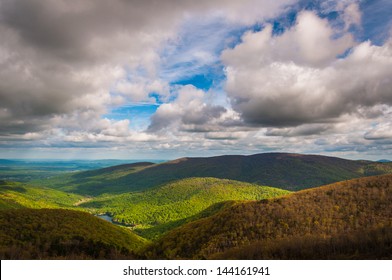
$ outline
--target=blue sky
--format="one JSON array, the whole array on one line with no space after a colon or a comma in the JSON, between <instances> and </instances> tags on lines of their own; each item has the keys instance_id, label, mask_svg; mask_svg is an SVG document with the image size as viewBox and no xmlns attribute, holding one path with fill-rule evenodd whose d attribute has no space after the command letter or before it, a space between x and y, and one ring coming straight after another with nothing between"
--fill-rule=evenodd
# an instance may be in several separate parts
<instances>
[{"instance_id":1,"label":"blue sky","mask_svg":"<svg viewBox=\"0 0 392 280\"><path fill-rule=\"evenodd\" d=\"M61 4L46 0L28 1L4 1L0 8L0 36L8 39L0 41L0 158L71 158L170 159L183 156L205 156L225 154L250 154L273 151L323 154L358 159L392 158L392 56L392 2L388 0L327 0L311 1L303 0L187 1L127 1L116 0L109 6L103 1L68 2Z\"/></svg>"}]
</instances>

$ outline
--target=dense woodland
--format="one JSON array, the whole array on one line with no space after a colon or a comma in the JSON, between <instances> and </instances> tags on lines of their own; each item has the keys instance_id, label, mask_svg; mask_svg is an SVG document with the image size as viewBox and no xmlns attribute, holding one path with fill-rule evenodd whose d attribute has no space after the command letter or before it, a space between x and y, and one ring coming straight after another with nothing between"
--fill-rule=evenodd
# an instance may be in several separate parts
<instances>
[{"instance_id":1,"label":"dense woodland","mask_svg":"<svg viewBox=\"0 0 392 280\"><path fill-rule=\"evenodd\" d=\"M268 153L248 156L223 156L204 158L184 158L159 164L143 163L124 165L96 170L64 175L36 182L42 185L69 192L93 196L108 194L141 191L177 180L193 177L210 177L235 180L294 191L323 185L354 178L392 173L392 163L381 163L369 161L357 161L323 156L280 153Z\"/></svg>"},{"instance_id":2,"label":"dense woodland","mask_svg":"<svg viewBox=\"0 0 392 280\"><path fill-rule=\"evenodd\" d=\"M327 248L332 243L336 246L348 244L344 241L353 239L351 251L356 252L355 244L360 243L360 235L366 236L371 232L379 232L382 240L384 250L381 257L386 258L392 257L392 253L390 244L392 221L391 205L392 201L392 175L356 179L318 188L303 191L280 198L270 199L253 202L240 202L219 212L213 216L190 223L172 231L161 239L145 253L150 258L166 258L170 259L183 258L212 258L218 256L224 256L227 251L236 248L255 248L256 252L249 251L249 258L257 257L278 258L313 258L309 252L302 256L298 249L302 247L314 252L315 258L334 258L328 251L320 252L319 246ZM243 258L247 258L247 249L232 251L226 255L237 259L236 252ZM350 259L349 251L342 248L341 253ZM281 255L267 252L281 251ZM285 246L277 248L276 242ZM378 244L373 242L374 246Z\"/></svg>"},{"instance_id":3,"label":"dense woodland","mask_svg":"<svg viewBox=\"0 0 392 280\"><path fill-rule=\"evenodd\" d=\"M392 210L392 175L382 175L341 181L330 185L312 188L292 193L282 189L267 187L257 184L218 178L178 178L186 175L215 173L216 177L222 177L230 171L234 177L248 176L248 182L258 182L259 175L266 179L275 177L274 184L291 183L287 189L307 187L326 181L335 181L341 178L361 177L367 174L381 174L390 172L392 163L379 163L364 161L351 161L327 157L290 154L266 154L245 157L231 156L202 159L182 159L162 164L143 163L122 165L96 170L68 174L45 180L20 183L0 180L0 258L5 259L131 259L136 258L159 259L392 259ZM129 227L116 225L93 216L100 213L110 214L116 222ZM138 179L141 174L146 177L142 188L138 190ZM147 185L153 182L165 182L154 186ZM195 165L192 173L189 164Z\"/></svg>"},{"instance_id":4,"label":"dense woodland","mask_svg":"<svg viewBox=\"0 0 392 280\"><path fill-rule=\"evenodd\" d=\"M0 210L0 255L1 259L129 259L135 258L135 252L141 249L146 243L146 241L129 231L83 212L57 209L15 209L13 210Z\"/></svg>"},{"instance_id":5,"label":"dense woodland","mask_svg":"<svg viewBox=\"0 0 392 280\"><path fill-rule=\"evenodd\" d=\"M109 213L114 219L117 222L133 226L138 233L146 237L153 238L159 237L163 233L175 226L187 222L189 218L206 209L216 203L225 201L236 200L258 200L280 196L290 193L284 190L230 180L211 178L188 178L165 184L156 188L136 193L127 193L119 195L106 195L92 199L85 203L80 204L79 206L93 211L97 213ZM152 231L150 227L158 227Z\"/></svg>"},{"instance_id":6,"label":"dense woodland","mask_svg":"<svg viewBox=\"0 0 392 280\"><path fill-rule=\"evenodd\" d=\"M392 227L388 226L380 226L380 227L360 229L354 231L349 234L334 234L327 236L320 236L320 234L299 236L275 239L271 243L271 240L253 242L248 245L227 250L222 253L218 253L209 257L212 259L285 259L297 260L302 259L306 260L313 259L336 259L340 260L351 259L392 259Z\"/></svg>"},{"instance_id":7,"label":"dense woodland","mask_svg":"<svg viewBox=\"0 0 392 280\"><path fill-rule=\"evenodd\" d=\"M71 193L67 193L53 189L35 186L24 183L3 181L0 180L0 209L21 208L38 208L36 209L45 208L70 208L84 197Z\"/></svg>"}]
</instances>

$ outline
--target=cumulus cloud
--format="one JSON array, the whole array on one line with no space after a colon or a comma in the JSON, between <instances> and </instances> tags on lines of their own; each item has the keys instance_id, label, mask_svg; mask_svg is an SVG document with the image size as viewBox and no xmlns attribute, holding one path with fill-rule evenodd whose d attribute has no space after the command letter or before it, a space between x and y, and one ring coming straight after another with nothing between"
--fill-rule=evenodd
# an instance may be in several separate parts
<instances>
[{"instance_id":1,"label":"cumulus cloud","mask_svg":"<svg viewBox=\"0 0 392 280\"><path fill-rule=\"evenodd\" d=\"M197 132L205 132L211 130L210 125L221 118L227 110L223 107L218 105L213 105L207 102L208 95L202 90L200 90L190 85L181 87L178 91L177 96L175 101L161 105L151 119L151 124L148 129L149 132L155 132L164 130L175 131L179 129L182 130Z\"/></svg>"},{"instance_id":2,"label":"cumulus cloud","mask_svg":"<svg viewBox=\"0 0 392 280\"><path fill-rule=\"evenodd\" d=\"M392 109L390 108L386 108L388 109L384 109L384 114L378 117L366 130L363 137L367 140L373 142L386 142L386 141L392 144Z\"/></svg>"},{"instance_id":3,"label":"cumulus cloud","mask_svg":"<svg viewBox=\"0 0 392 280\"><path fill-rule=\"evenodd\" d=\"M271 26L266 26L261 32L250 32L244 35L241 43L233 49L228 49L221 55L226 66L227 78L226 89L234 110L240 113L244 121L254 125L276 127L289 127L314 123L335 123L345 114L351 114L358 113L361 108L375 106L379 104L392 104L392 97L390 93L392 72L392 41L390 40L381 46L372 45L370 41L355 45L350 34L345 34L335 39L337 32L328 23L327 19L321 19L311 12L306 11L299 14L295 26L278 36L272 35ZM342 55L348 48L353 48L346 56Z\"/></svg>"},{"instance_id":4,"label":"cumulus cloud","mask_svg":"<svg viewBox=\"0 0 392 280\"><path fill-rule=\"evenodd\" d=\"M317 10L324 16L334 12L338 18L330 22L309 11L300 12L294 25L277 36L266 20L273 21L275 16L285 17L290 9L306 6L305 1L289 0L233 0L199 1L113 0L109 2L104 0L1 0L0 5L0 148L3 154L14 147L40 149L72 147L76 148L115 150L123 157L130 150L150 151L159 150L168 157L183 156L178 150L210 151L210 153L249 153L274 150L313 152L327 151L337 154L390 148L389 122L391 99L392 40L376 45L370 42L360 42L349 33L361 30L368 17L362 16L361 9L372 4L360 5L358 0L332 1L316 1ZM215 88L208 91L189 86L172 85L208 72ZM143 124L138 126L132 114L121 114L129 104L154 104L154 108L144 115ZM220 54L221 49L234 44L244 29L252 30L256 23L264 28L260 31L251 31L244 34L240 43ZM151 123L147 129L148 118L152 114ZM221 73L222 63L225 67L225 73ZM225 90L219 87L225 82Z\"/></svg>"},{"instance_id":5,"label":"cumulus cloud","mask_svg":"<svg viewBox=\"0 0 392 280\"><path fill-rule=\"evenodd\" d=\"M63 125L55 122L56 116L71 117L75 114L82 114L91 110L95 111L96 121L89 120L90 124L95 123L106 112L107 108L118 103L119 99L110 95L110 90L117 81L125 78L128 70L140 66L152 73L156 59L154 48L169 34L175 21L169 17L174 12L165 6L160 9L161 17L153 17L155 11L141 1L128 2L120 1L81 1L51 1L43 0L21 1L5 1L0 5L0 31L2 39L0 46L0 108L8 115L1 119L2 134L19 133L49 129L54 125ZM135 99L148 98L147 93Z\"/></svg>"},{"instance_id":6,"label":"cumulus cloud","mask_svg":"<svg viewBox=\"0 0 392 280\"><path fill-rule=\"evenodd\" d=\"M271 2L262 0L232 1L175 1L134 0L130 1L114 0L109 2L102 0L69 1L33 0L3 0L0 4L0 88L1 135L42 131L59 124L54 122L58 115L64 117L90 110L95 111L98 118L107 111L108 107L128 101L151 101L149 94L152 91L166 97L168 93L167 85L157 79L157 68L160 60L159 53L162 44L169 38L175 37L177 28L188 14L228 13L230 20L243 25L243 18L240 12L251 11L254 4L264 5L265 9L259 9L246 19L252 21L276 14L284 6L293 0L283 0ZM139 78L129 80L129 73L141 73L152 81L143 81ZM122 99L109 93L113 89L124 95Z\"/></svg>"},{"instance_id":7,"label":"cumulus cloud","mask_svg":"<svg viewBox=\"0 0 392 280\"><path fill-rule=\"evenodd\" d=\"M158 79L147 79L142 77L138 77L131 80L124 79L120 80L114 88L114 91L118 94L124 97L128 100L132 102L146 102L155 103L156 99L150 95L153 94L157 95L160 99L165 100L170 96L170 85L165 81Z\"/></svg>"}]
</instances>

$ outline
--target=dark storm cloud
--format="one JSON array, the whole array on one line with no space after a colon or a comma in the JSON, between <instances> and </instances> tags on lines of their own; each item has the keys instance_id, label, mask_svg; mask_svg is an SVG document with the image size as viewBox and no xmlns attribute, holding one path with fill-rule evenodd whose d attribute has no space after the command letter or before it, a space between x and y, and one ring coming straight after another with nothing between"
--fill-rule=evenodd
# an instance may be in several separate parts
<instances>
[{"instance_id":1,"label":"dark storm cloud","mask_svg":"<svg viewBox=\"0 0 392 280\"><path fill-rule=\"evenodd\" d=\"M154 34L172 26L175 20L169 16L176 14L176 8L160 4L160 1L91 1L3 0L0 7L0 81L0 109L2 116L0 123L3 133L19 133L36 131L42 129L49 128L53 117L57 115L65 115L76 111L95 110L103 113L106 105L110 105L109 88L119 74L115 73L119 65L125 65L136 57L143 57L143 53L139 53L147 44L152 44L154 39L143 41L143 36L148 37L147 32ZM159 36L155 39L159 42Z\"/></svg>"}]
</instances>

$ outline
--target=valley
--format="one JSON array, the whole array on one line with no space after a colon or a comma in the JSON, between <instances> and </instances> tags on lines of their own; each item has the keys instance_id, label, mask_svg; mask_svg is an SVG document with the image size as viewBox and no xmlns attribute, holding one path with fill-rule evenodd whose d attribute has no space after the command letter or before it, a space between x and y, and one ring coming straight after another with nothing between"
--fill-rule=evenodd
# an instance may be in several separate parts
<instances>
[{"instance_id":1,"label":"valley","mask_svg":"<svg viewBox=\"0 0 392 280\"><path fill-rule=\"evenodd\" d=\"M355 161L323 156L279 153L245 156L226 156L207 158L184 158L163 163L139 162L81 171L65 171L49 177L18 181L0 180L0 254L3 259L126 259L131 258L148 259L392 259L392 212L390 208L392 197L392 164L388 162ZM104 215L104 219L100 218L95 215Z\"/></svg>"}]
</instances>

